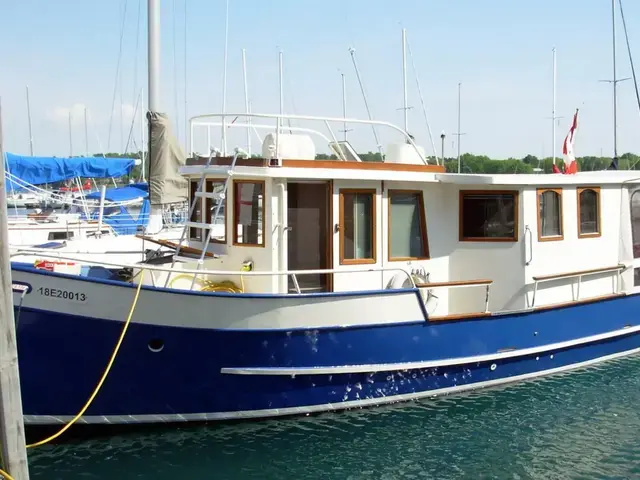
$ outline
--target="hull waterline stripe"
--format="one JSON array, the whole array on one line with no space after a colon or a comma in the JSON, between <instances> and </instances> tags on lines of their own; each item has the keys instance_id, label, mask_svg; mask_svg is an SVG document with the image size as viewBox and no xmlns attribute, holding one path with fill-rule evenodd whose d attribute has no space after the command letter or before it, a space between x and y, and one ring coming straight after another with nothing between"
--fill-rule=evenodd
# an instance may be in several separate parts
<instances>
[{"instance_id":1,"label":"hull waterline stripe","mask_svg":"<svg viewBox=\"0 0 640 480\"><path fill-rule=\"evenodd\" d=\"M568 341L528 348L512 350L491 354L435 360L395 363L313 367L225 367L220 370L222 374L245 375L264 375L279 376L366 373L434 368L493 361L537 354L552 350L559 350L610 339L620 336L629 335L640 331L640 325Z\"/></svg>"},{"instance_id":2,"label":"hull waterline stripe","mask_svg":"<svg viewBox=\"0 0 640 480\"><path fill-rule=\"evenodd\" d=\"M516 376L475 383L419 392L382 397L316 405L275 409L186 414L109 416L83 416L77 423L92 424L112 424L157 423L199 421L234 420L308 414L326 411L340 410L416 400L422 398L439 396L501 385L569 371L607 361L635 354L640 352L640 347L596 358L591 360L555 368L538 371ZM25 424L32 425L42 425L68 422L73 416L56 416L24 415Z\"/></svg>"}]
</instances>

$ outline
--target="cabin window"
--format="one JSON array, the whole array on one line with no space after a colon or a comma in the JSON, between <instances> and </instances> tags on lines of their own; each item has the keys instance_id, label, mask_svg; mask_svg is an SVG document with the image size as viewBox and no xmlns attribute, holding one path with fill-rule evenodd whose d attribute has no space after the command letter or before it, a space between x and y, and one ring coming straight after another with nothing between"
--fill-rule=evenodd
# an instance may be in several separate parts
<instances>
[{"instance_id":1,"label":"cabin window","mask_svg":"<svg viewBox=\"0 0 640 480\"><path fill-rule=\"evenodd\" d=\"M512 191L465 191L460 191L459 236L459 241L517 241L518 237L518 192Z\"/></svg>"},{"instance_id":2,"label":"cabin window","mask_svg":"<svg viewBox=\"0 0 640 480\"><path fill-rule=\"evenodd\" d=\"M190 221L195 222L201 222L202 204L202 199L195 196L198 189L198 181L190 181L190 202L193 206L195 200L195 205L191 214ZM189 232L189 239L198 241L202 241L202 229L193 227L190 227Z\"/></svg>"},{"instance_id":3,"label":"cabin window","mask_svg":"<svg viewBox=\"0 0 640 480\"><path fill-rule=\"evenodd\" d=\"M64 240L74 238L74 232L70 231L53 231L55 232L50 232L48 235L48 240L52 241L53 240Z\"/></svg>"},{"instance_id":4,"label":"cabin window","mask_svg":"<svg viewBox=\"0 0 640 480\"><path fill-rule=\"evenodd\" d=\"M563 239L563 225L562 202L562 189L537 189L538 215L538 237L539 241L554 241Z\"/></svg>"},{"instance_id":5,"label":"cabin window","mask_svg":"<svg viewBox=\"0 0 640 480\"><path fill-rule=\"evenodd\" d=\"M264 246L264 201L265 183L258 181L252 181L236 180L234 184L234 245L251 246Z\"/></svg>"},{"instance_id":6,"label":"cabin window","mask_svg":"<svg viewBox=\"0 0 640 480\"><path fill-rule=\"evenodd\" d=\"M601 235L600 226L600 188L596 187L586 187L582 188L577 188L578 202L578 238L596 237Z\"/></svg>"},{"instance_id":7,"label":"cabin window","mask_svg":"<svg viewBox=\"0 0 640 480\"><path fill-rule=\"evenodd\" d=\"M211 236L210 241L214 243L226 243L226 200L223 194L225 182L221 180L207 180L206 185L206 192L215 194L217 198L207 198L206 201L205 215L207 224L214 224L211 228ZM216 215L216 210L218 214Z\"/></svg>"},{"instance_id":8,"label":"cabin window","mask_svg":"<svg viewBox=\"0 0 640 480\"><path fill-rule=\"evenodd\" d=\"M342 189L340 193L340 222L339 226L340 234L340 264L344 265L355 264L376 264L376 211L375 202L376 194L375 190L362 190Z\"/></svg>"},{"instance_id":9,"label":"cabin window","mask_svg":"<svg viewBox=\"0 0 640 480\"><path fill-rule=\"evenodd\" d=\"M389 234L389 261L428 259L428 247L423 197L422 191L408 191L390 190L388 194L389 214L388 230Z\"/></svg>"}]
</instances>

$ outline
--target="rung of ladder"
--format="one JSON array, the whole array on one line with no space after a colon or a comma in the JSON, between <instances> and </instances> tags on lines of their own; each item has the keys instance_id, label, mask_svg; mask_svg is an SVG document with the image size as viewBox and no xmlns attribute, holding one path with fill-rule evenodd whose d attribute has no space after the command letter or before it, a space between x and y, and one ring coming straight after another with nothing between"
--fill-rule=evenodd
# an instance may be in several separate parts
<instances>
[{"instance_id":1,"label":"rung of ladder","mask_svg":"<svg viewBox=\"0 0 640 480\"><path fill-rule=\"evenodd\" d=\"M174 255L173 258L174 261L186 262L191 263L197 263L202 264L203 262L204 261L196 257L192 257L180 255Z\"/></svg>"},{"instance_id":2,"label":"rung of ladder","mask_svg":"<svg viewBox=\"0 0 640 480\"><path fill-rule=\"evenodd\" d=\"M214 226L208 223L198 222L189 221L184 223L186 227L195 228L208 229Z\"/></svg>"},{"instance_id":3,"label":"rung of ladder","mask_svg":"<svg viewBox=\"0 0 640 480\"><path fill-rule=\"evenodd\" d=\"M195 196L199 198L207 198L216 200L220 199L220 195L222 195L218 192L209 192L197 191L199 192L195 192Z\"/></svg>"}]
</instances>

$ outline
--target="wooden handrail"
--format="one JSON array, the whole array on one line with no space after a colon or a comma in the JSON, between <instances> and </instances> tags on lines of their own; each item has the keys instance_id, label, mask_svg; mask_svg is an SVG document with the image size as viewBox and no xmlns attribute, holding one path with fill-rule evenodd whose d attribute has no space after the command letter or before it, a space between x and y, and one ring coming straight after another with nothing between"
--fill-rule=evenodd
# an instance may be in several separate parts
<instances>
[{"instance_id":1,"label":"wooden handrail","mask_svg":"<svg viewBox=\"0 0 640 480\"><path fill-rule=\"evenodd\" d=\"M625 269L625 266L620 264L619 265L594 269L583 270L546 275L531 277L535 282L546 281L563 278L581 276L593 274L610 272Z\"/></svg>"},{"instance_id":2,"label":"wooden handrail","mask_svg":"<svg viewBox=\"0 0 640 480\"><path fill-rule=\"evenodd\" d=\"M466 280L443 282L419 283L414 284L418 288L430 288L447 287L466 286L485 285L489 285L493 283L493 280L483 279L478 279L474 280Z\"/></svg>"},{"instance_id":3,"label":"wooden handrail","mask_svg":"<svg viewBox=\"0 0 640 480\"><path fill-rule=\"evenodd\" d=\"M157 239L147 236L140 234L136 234L137 238L169 248L176 250L179 244L170 241L169 240ZM184 253L197 255L201 255L202 251L201 249L193 248L195 247L182 246L180 250ZM206 257L210 258L214 258L214 254L207 252Z\"/></svg>"}]
</instances>

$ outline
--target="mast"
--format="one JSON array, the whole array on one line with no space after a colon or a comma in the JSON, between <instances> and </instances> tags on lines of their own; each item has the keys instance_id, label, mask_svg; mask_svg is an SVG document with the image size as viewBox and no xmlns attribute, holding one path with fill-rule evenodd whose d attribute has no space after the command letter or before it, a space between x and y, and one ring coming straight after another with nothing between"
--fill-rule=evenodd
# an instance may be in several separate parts
<instances>
[{"instance_id":1,"label":"mast","mask_svg":"<svg viewBox=\"0 0 640 480\"><path fill-rule=\"evenodd\" d=\"M225 35L224 54L223 77L223 89L222 112L224 115L226 112L227 83L227 70L228 48L228 40L229 18L229 0L226 0L225 19ZM222 146L223 156L226 156L227 151L226 138L226 117L223 116L222 127Z\"/></svg>"},{"instance_id":2,"label":"mast","mask_svg":"<svg viewBox=\"0 0 640 480\"><path fill-rule=\"evenodd\" d=\"M86 155L88 158L89 154L89 149L88 130L87 113L87 109L85 106L84 111L84 125L85 141L85 145Z\"/></svg>"},{"instance_id":3,"label":"mast","mask_svg":"<svg viewBox=\"0 0 640 480\"><path fill-rule=\"evenodd\" d=\"M556 62L556 49L554 46L552 50L553 58L553 82L552 105L552 145L553 165L556 165L556 81L557 77Z\"/></svg>"},{"instance_id":4,"label":"mast","mask_svg":"<svg viewBox=\"0 0 640 480\"><path fill-rule=\"evenodd\" d=\"M460 136L462 135L461 130L461 83L458 83L458 101L457 132L458 130L457 137L457 153L458 173L461 173L460 150Z\"/></svg>"},{"instance_id":5,"label":"mast","mask_svg":"<svg viewBox=\"0 0 640 480\"><path fill-rule=\"evenodd\" d=\"M158 112L160 108L160 0L148 0L148 34L149 38L148 45L148 110L151 112Z\"/></svg>"},{"instance_id":6,"label":"mast","mask_svg":"<svg viewBox=\"0 0 640 480\"><path fill-rule=\"evenodd\" d=\"M70 108L68 115L69 136L70 156L71 157L73 157L73 151L72 130L72 112Z\"/></svg>"},{"instance_id":7,"label":"mast","mask_svg":"<svg viewBox=\"0 0 640 480\"><path fill-rule=\"evenodd\" d=\"M348 126L346 121L347 115L347 111L346 88L346 83L345 74L341 72L342 88L342 108L343 118L346 120L343 124L344 141L347 142L348 140Z\"/></svg>"},{"instance_id":8,"label":"mast","mask_svg":"<svg viewBox=\"0 0 640 480\"><path fill-rule=\"evenodd\" d=\"M31 114L30 103L29 88L30 87L26 86L26 101L27 105L28 125L29 139L30 151L30 155L33 156L34 154L33 139Z\"/></svg>"},{"instance_id":9,"label":"mast","mask_svg":"<svg viewBox=\"0 0 640 480\"><path fill-rule=\"evenodd\" d=\"M405 132L408 132L408 111L407 88L407 80L406 57L406 30L404 27L402 30L402 62L403 84L403 104L404 124L404 128Z\"/></svg>"},{"instance_id":10,"label":"mast","mask_svg":"<svg viewBox=\"0 0 640 480\"><path fill-rule=\"evenodd\" d=\"M616 161L618 157L617 150L617 84L616 53L616 29L615 8L616 0L612 0L612 26L613 70L613 123L614 161Z\"/></svg>"},{"instance_id":11,"label":"mast","mask_svg":"<svg viewBox=\"0 0 640 480\"><path fill-rule=\"evenodd\" d=\"M244 91L245 107L245 111L248 115L250 113L249 104L248 83L247 76L246 55L246 51L243 47L242 52L242 63L243 73ZM248 152L248 156L251 157L251 118L247 116L246 121L248 125L246 132L246 139Z\"/></svg>"}]
</instances>

